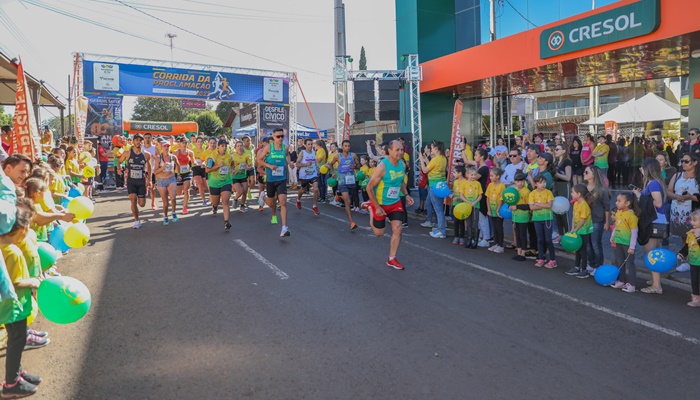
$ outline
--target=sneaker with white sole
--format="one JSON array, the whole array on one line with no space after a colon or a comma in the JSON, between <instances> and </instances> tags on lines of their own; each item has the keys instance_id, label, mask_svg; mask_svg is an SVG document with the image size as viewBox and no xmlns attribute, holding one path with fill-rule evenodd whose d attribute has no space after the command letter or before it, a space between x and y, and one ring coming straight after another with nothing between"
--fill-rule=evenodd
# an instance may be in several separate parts
<instances>
[{"instance_id":1,"label":"sneaker with white sole","mask_svg":"<svg viewBox=\"0 0 700 400\"><path fill-rule=\"evenodd\" d=\"M433 226L433 224L429 221L427 220L420 224L421 227L429 228L432 228Z\"/></svg>"},{"instance_id":2,"label":"sneaker with white sole","mask_svg":"<svg viewBox=\"0 0 700 400\"><path fill-rule=\"evenodd\" d=\"M482 239L482 240L478 242L477 246L480 247L489 247L491 243L484 239Z\"/></svg>"},{"instance_id":3,"label":"sneaker with white sole","mask_svg":"<svg viewBox=\"0 0 700 400\"><path fill-rule=\"evenodd\" d=\"M501 254L504 253L504 247L499 246L495 246L497 247L492 251L495 253Z\"/></svg>"},{"instance_id":4,"label":"sneaker with white sole","mask_svg":"<svg viewBox=\"0 0 700 400\"><path fill-rule=\"evenodd\" d=\"M635 286L631 285L630 283L626 283L622 289L623 292L632 293L633 293L636 291Z\"/></svg>"},{"instance_id":5,"label":"sneaker with white sole","mask_svg":"<svg viewBox=\"0 0 700 400\"><path fill-rule=\"evenodd\" d=\"M486 250L491 251L493 252L498 246L499 245L495 245L491 246Z\"/></svg>"},{"instance_id":6,"label":"sneaker with white sole","mask_svg":"<svg viewBox=\"0 0 700 400\"><path fill-rule=\"evenodd\" d=\"M288 227L287 226L283 226L281 232L280 237L286 237L290 236L291 233Z\"/></svg>"},{"instance_id":7,"label":"sneaker with white sole","mask_svg":"<svg viewBox=\"0 0 700 400\"><path fill-rule=\"evenodd\" d=\"M676 269L677 272L685 272L690 270L690 264L688 263L681 263Z\"/></svg>"},{"instance_id":8,"label":"sneaker with white sole","mask_svg":"<svg viewBox=\"0 0 700 400\"><path fill-rule=\"evenodd\" d=\"M49 344L51 340L47 337L42 337L31 334L27 336L25 347L25 350L32 349L40 348L45 346Z\"/></svg>"},{"instance_id":9,"label":"sneaker with white sole","mask_svg":"<svg viewBox=\"0 0 700 400\"><path fill-rule=\"evenodd\" d=\"M557 263L555 260L551 260L545 264L544 267L548 269L553 269L558 267Z\"/></svg>"},{"instance_id":10,"label":"sneaker with white sole","mask_svg":"<svg viewBox=\"0 0 700 400\"><path fill-rule=\"evenodd\" d=\"M625 285L625 283L618 280L609 286L612 288L616 289L620 289L624 287Z\"/></svg>"},{"instance_id":11,"label":"sneaker with white sole","mask_svg":"<svg viewBox=\"0 0 700 400\"><path fill-rule=\"evenodd\" d=\"M436 230L430 232L430 236L434 238L438 238L442 239L446 238L446 234L436 229Z\"/></svg>"},{"instance_id":12,"label":"sneaker with white sole","mask_svg":"<svg viewBox=\"0 0 700 400\"><path fill-rule=\"evenodd\" d=\"M138 220L136 220L133 226L133 229L140 229L141 225L140 221Z\"/></svg>"}]
</instances>

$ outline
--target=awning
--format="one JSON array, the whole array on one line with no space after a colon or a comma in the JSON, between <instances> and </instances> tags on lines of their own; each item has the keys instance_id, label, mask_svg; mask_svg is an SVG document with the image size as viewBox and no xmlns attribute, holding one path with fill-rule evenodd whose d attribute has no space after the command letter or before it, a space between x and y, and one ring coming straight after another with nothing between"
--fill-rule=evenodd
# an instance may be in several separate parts
<instances>
[{"instance_id":1,"label":"awning","mask_svg":"<svg viewBox=\"0 0 700 400\"><path fill-rule=\"evenodd\" d=\"M634 99L622 104L608 112L595 118L592 118L582 123L584 125L602 125L607 121L614 121L619 124L636 123L677 120L687 123L687 117L682 117L680 110L680 105L669 101L662 98L653 93L649 93L638 99Z\"/></svg>"},{"instance_id":2,"label":"awning","mask_svg":"<svg viewBox=\"0 0 700 400\"><path fill-rule=\"evenodd\" d=\"M17 74L17 66L4 54L0 52L0 105L15 106L15 94ZM40 87L40 98L39 105L44 106L54 106L60 109L66 109L65 105L59 101L57 97L53 94L38 80L31 75L25 72L30 91ZM36 98L31 100L36 103Z\"/></svg>"}]
</instances>

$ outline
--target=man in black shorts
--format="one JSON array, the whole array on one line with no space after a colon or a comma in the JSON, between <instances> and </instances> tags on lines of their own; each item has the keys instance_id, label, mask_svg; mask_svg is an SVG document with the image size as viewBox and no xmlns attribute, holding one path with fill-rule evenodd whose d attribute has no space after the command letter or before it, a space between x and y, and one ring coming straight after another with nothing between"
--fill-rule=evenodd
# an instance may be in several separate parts
<instances>
[{"instance_id":1,"label":"man in black shorts","mask_svg":"<svg viewBox=\"0 0 700 400\"><path fill-rule=\"evenodd\" d=\"M312 209L315 215L320 215L317 204L319 194L318 177L318 167L316 163L316 153L312 146L314 140L310 139L306 139L303 148L299 150L296 164L299 174L299 181L300 187L298 191L298 197L296 203L296 208L301 209L301 199L304 193L308 191L310 187L313 189L313 207Z\"/></svg>"},{"instance_id":2,"label":"man in black shorts","mask_svg":"<svg viewBox=\"0 0 700 400\"><path fill-rule=\"evenodd\" d=\"M127 192L131 202L131 210L135 220L133 229L139 229L141 225L139 218L138 207L145 207L146 192L150 185L149 180L146 178L151 175L151 167L150 154L142 150L143 135L137 134L133 138L133 145L129 151L123 153L119 159L118 165L122 165L125 160L127 163L128 176L127 185ZM119 174L123 173L120 167Z\"/></svg>"}]
</instances>

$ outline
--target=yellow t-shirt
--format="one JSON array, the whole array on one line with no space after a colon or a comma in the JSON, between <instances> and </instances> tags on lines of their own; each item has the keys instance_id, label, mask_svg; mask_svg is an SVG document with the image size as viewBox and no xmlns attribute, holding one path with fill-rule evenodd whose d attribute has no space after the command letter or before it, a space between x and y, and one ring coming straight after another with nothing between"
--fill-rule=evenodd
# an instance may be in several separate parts
<instances>
[{"instance_id":1,"label":"yellow t-shirt","mask_svg":"<svg viewBox=\"0 0 700 400\"><path fill-rule=\"evenodd\" d=\"M244 152L241 156L235 151L232 156L234 165L232 173L233 175L233 179L243 179L247 178L247 171L246 169L252 165L252 159L249 154Z\"/></svg>"},{"instance_id":2,"label":"yellow t-shirt","mask_svg":"<svg viewBox=\"0 0 700 400\"><path fill-rule=\"evenodd\" d=\"M74 158L69 160L67 159L65 163L65 167L68 173L79 174L80 174L80 168L77 159ZM77 177L71 176L71 180L75 183L80 182L81 178Z\"/></svg>"},{"instance_id":3,"label":"yellow t-shirt","mask_svg":"<svg viewBox=\"0 0 700 400\"><path fill-rule=\"evenodd\" d=\"M483 195L483 191L480 182L476 180L472 181L466 180L462 187L461 191L464 195L468 202L472 203L476 202L480 195ZM475 208L480 209L480 204L481 203L477 202Z\"/></svg>"},{"instance_id":4,"label":"yellow t-shirt","mask_svg":"<svg viewBox=\"0 0 700 400\"><path fill-rule=\"evenodd\" d=\"M52 182L49 186L49 190L52 195L59 194L66 194L65 188L65 184L63 178L54 175ZM54 198L53 200L54 204L61 204L61 198Z\"/></svg>"},{"instance_id":5,"label":"yellow t-shirt","mask_svg":"<svg viewBox=\"0 0 700 400\"><path fill-rule=\"evenodd\" d=\"M488 199L489 204L491 211L491 216L496 217L501 204L502 204L502 195L506 187L501 181L497 184L491 182L488 186L485 193Z\"/></svg>"},{"instance_id":6,"label":"yellow t-shirt","mask_svg":"<svg viewBox=\"0 0 700 400\"><path fill-rule=\"evenodd\" d=\"M530 211L517 209L513 211L513 215L512 222L517 223L528 223L530 220ZM521 205L528 204L529 200L530 191L527 186L525 186L519 190L519 200L517 205Z\"/></svg>"},{"instance_id":7,"label":"yellow t-shirt","mask_svg":"<svg viewBox=\"0 0 700 400\"><path fill-rule=\"evenodd\" d=\"M330 152L328 159L329 161L334 159L335 156L339 154L338 153L337 151L335 152ZM339 163L337 160L334 164L333 162L333 168L336 170L339 164Z\"/></svg>"},{"instance_id":8,"label":"yellow t-shirt","mask_svg":"<svg viewBox=\"0 0 700 400\"><path fill-rule=\"evenodd\" d=\"M545 204L554 200L552 192L546 189L541 191L537 190L533 190L529 195L529 204ZM548 221L553 219L553 213L551 208L546 209L532 210L532 221Z\"/></svg>"},{"instance_id":9,"label":"yellow t-shirt","mask_svg":"<svg viewBox=\"0 0 700 400\"><path fill-rule=\"evenodd\" d=\"M316 150L316 161L317 165L321 165L325 164L327 159L327 155L326 151L322 148L320 148Z\"/></svg>"},{"instance_id":10,"label":"yellow t-shirt","mask_svg":"<svg viewBox=\"0 0 700 400\"><path fill-rule=\"evenodd\" d=\"M197 150L196 145L192 150L194 154L195 164L195 166L201 166L206 163L206 159L202 158L206 155L207 151L204 147L202 149L198 149Z\"/></svg>"},{"instance_id":11,"label":"yellow t-shirt","mask_svg":"<svg viewBox=\"0 0 700 400\"><path fill-rule=\"evenodd\" d=\"M628 210L626 211L618 211L615 215L615 229L613 239L614 243L629 246L631 242L632 230L634 229L638 229L638 218L632 210Z\"/></svg>"},{"instance_id":12,"label":"yellow t-shirt","mask_svg":"<svg viewBox=\"0 0 700 400\"><path fill-rule=\"evenodd\" d=\"M594 165L600 168L606 169L609 167L608 160L608 154L610 150L609 146L606 144L598 144L595 148L593 152L604 152L604 154L598 157L594 157Z\"/></svg>"},{"instance_id":13,"label":"yellow t-shirt","mask_svg":"<svg viewBox=\"0 0 700 400\"><path fill-rule=\"evenodd\" d=\"M462 178L462 179L455 180L453 183L453 205L456 205L462 203L461 196L462 195L464 194L466 198L465 185L467 181L468 183L467 179Z\"/></svg>"},{"instance_id":14,"label":"yellow t-shirt","mask_svg":"<svg viewBox=\"0 0 700 400\"><path fill-rule=\"evenodd\" d=\"M437 183L446 180L446 172L447 158L441 155L439 155L431 159L427 167L429 171L428 176L429 186L432 187Z\"/></svg>"},{"instance_id":15,"label":"yellow t-shirt","mask_svg":"<svg viewBox=\"0 0 700 400\"><path fill-rule=\"evenodd\" d=\"M593 233L593 228L591 216L591 211L590 207L586 201L575 201L573 209L573 221L574 227L578 225L581 219L585 219L585 223L583 225L578 231L577 233L581 235Z\"/></svg>"},{"instance_id":16,"label":"yellow t-shirt","mask_svg":"<svg viewBox=\"0 0 700 400\"><path fill-rule=\"evenodd\" d=\"M369 168L366 164L365 166L360 167L360 171L364 173L366 177L370 177L369 173L368 175Z\"/></svg>"},{"instance_id":17,"label":"yellow t-shirt","mask_svg":"<svg viewBox=\"0 0 700 400\"><path fill-rule=\"evenodd\" d=\"M691 265L696 266L700 266L700 245L698 244L698 240L692 232L687 235L686 243L688 244L688 261Z\"/></svg>"},{"instance_id":18,"label":"yellow t-shirt","mask_svg":"<svg viewBox=\"0 0 700 400\"><path fill-rule=\"evenodd\" d=\"M6 244L0 246L0 250L4 259L10 281L15 285L15 290L20 303L23 307L22 311L18 311L17 317L11 321L2 321L8 323L20 321L28 317L31 313L32 306L31 295L32 291L30 288L18 287L16 286L19 281L30 278L26 262L21 250L16 245Z\"/></svg>"},{"instance_id":19,"label":"yellow t-shirt","mask_svg":"<svg viewBox=\"0 0 700 400\"><path fill-rule=\"evenodd\" d=\"M40 258L38 252L38 243L33 236L28 234L27 237L17 244L17 247L21 250L26 262L28 273L30 277L38 277L42 273L41 267L41 263Z\"/></svg>"}]
</instances>

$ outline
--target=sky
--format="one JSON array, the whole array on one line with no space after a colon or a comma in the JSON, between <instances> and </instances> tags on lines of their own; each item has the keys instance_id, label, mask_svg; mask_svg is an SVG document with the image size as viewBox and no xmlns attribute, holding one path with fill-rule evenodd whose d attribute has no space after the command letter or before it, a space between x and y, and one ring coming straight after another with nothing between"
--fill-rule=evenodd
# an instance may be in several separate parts
<instances>
[{"instance_id":1,"label":"sky","mask_svg":"<svg viewBox=\"0 0 700 400\"><path fill-rule=\"evenodd\" d=\"M65 104L68 93L68 76L72 74L72 53L79 52L170 61L171 55L167 33L174 33L172 59L184 62L297 72L301 87L309 102L334 102L332 71L334 59L334 0L266 0L257 2L233 0L0 0L0 50L11 58L20 55L26 71L38 79L45 80L50 90ZM361 46L365 47L369 69L396 69L394 0L346 0L347 53L355 58L354 65L357 69ZM43 107L41 117L43 121L59 114L55 108ZM125 118L129 117L135 101L133 97L125 99L124 110ZM138 11L142 11L169 23L165 23Z\"/></svg>"}]
</instances>

